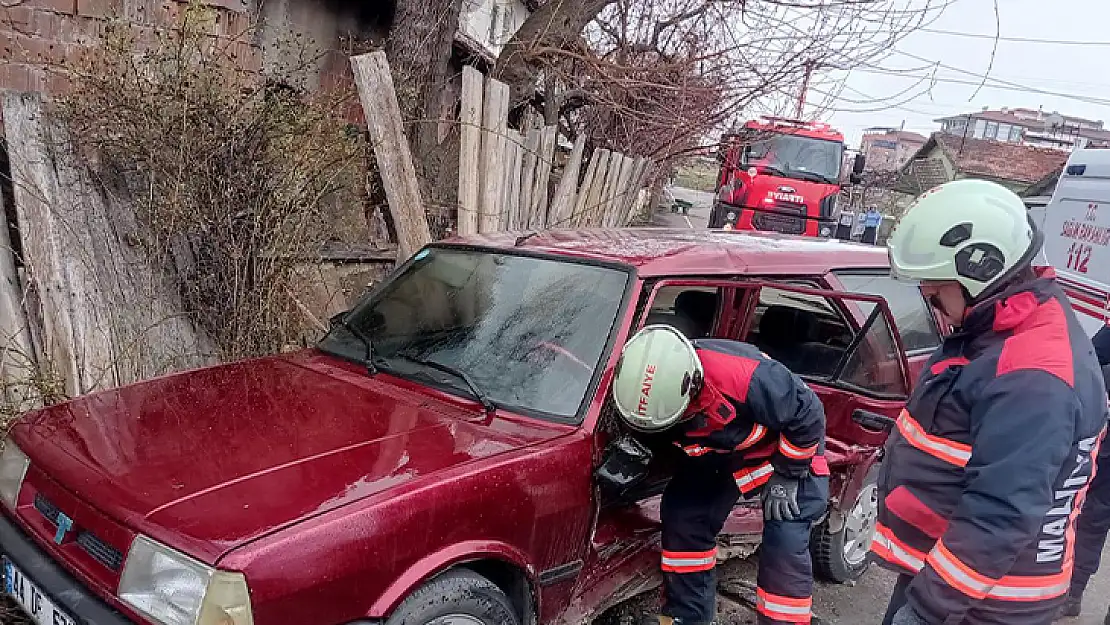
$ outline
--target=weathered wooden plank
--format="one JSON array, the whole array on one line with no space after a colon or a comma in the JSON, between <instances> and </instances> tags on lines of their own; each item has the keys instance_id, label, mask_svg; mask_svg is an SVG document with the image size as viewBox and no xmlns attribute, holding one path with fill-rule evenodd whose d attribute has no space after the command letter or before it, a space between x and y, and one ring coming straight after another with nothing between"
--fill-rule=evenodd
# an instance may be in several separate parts
<instances>
[{"instance_id":1,"label":"weathered wooden plank","mask_svg":"<svg viewBox=\"0 0 1110 625\"><path fill-rule=\"evenodd\" d=\"M353 56L351 60L355 82L357 86L371 138L377 164L398 236L398 260L404 260L431 241L431 237L414 167L406 136L389 65L384 50Z\"/></svg>"},{"instance_id":2,"label":"weathered wooden plank","mask_svg":"<svg viewBox=\"0 0 1110 625\"><path fill-rule=\"evenodd\" d=\"M582 225L589 227L595 227L601 224L600 218L601 200L606 183L609 165L611 159L609 149L600 149L595 152L593 159L597 161L597 168L591 181L589 191L585 193L585 200L582 207Z\"/></svg>"},{"instance_id":3,"label":"weathered wooden plank","mask_svg":"<svg viewBox=\"0 0 1110 625\"><path fill-rule=\"evenodd\" d=\"M637 161L632 156L624 156L611 198L610 215L610 226L623 226L627 210L628 197L632 195L631 188L631 178Z\"/></svg>"},{"instance_id":4,"label":"weathered wooden plank","mask_svg":"<svg viewBox=\"0 0 1110 625\"><path fill-rule=\"evenodd\" d=\"M601 150L597 150L592 154L587 166L587 170L582 182L577 192L571 217L570 225L574 227L580 227L587 223L587 214L586 207L588 203L588 195L593 185L601 159L600 156Z\"/></svg>"},{"instance_id":5,"label":"weathered wooden plank","mask_svg":"<svg viewBox=\"0 0 1110 625\"><path fill-rule=\"evenodd\" d=\"M531 212L532 196L542 132L540 128L532 127L528 129L523 148L519 203L522 225L526 227L531 219Z\"/></svg>"},{"instance_id":6,"label":"weathered wooden plank","mask_svg":"<svg viewBox=\"0 0 1110 625\"><path fill-rule=\"evenodd\" d=\"M557 134L557 126L549 125L542 129L538 158L537 169L532 194L529 228L542 228L546 227L548 220L549 192L549 181L555 154Z\"/></svg>"},{"instance_id":7,"label":"weathered wooden plank","mask_svg":"<svg viewBox=\"0 0 1110 625\"><path fill-rule=\"evenodd\" d=\"M548 227L567 227L570 223L572 217L577 196L578 179L580 174L582 161L585 145L585 134L580 134L575 142L569 158L564 168L549 211Z\"/></svg>"},{"instance_id":8,"label":"weathered wooden plank","mask_svg":"<svg viewBox=\"0 0 1110 625\"><path fill-rule=\"evenodd\" d=\"M59 373L66 394L72 396L214 361L215 348L189 320L178 300L178 289L142 247L123 242L121 233L142 234L132 207L126 200L105 194L66 141L66 133L47 122L39 96L8 93L2 101L17 217L27 272L23 293L37 301L32 338L39 337L39 365Z\"/></svg>"},{"instance_id":9,"label":"weathered wooden plank","mask_svg":"<svg viewBox=\"0 0 1110 625\"><path fill-rule=\"evenodd\" d=\"M0 209L0 421L9 409L14 415L40 406L39 398L23 385L33 377L37 366L37 358L34 351L29 323L24 311L21 280L15 265L15 256L4 213ZM0 207L5 205L4 190L0 187Z\"/></svg>"},{"instance_id":10,"label":"weathered wooden plank","mask_svg":"<svg viewBox=\"0 0 1110 625\"><path fill-rule=\"evenodd\" d=\"M471 66L464 66L462 74L461 109L460 116L460 134L458 231L460 235L472 235L479 233L479 211L481 175L479 166L481 155L483 96L483 74Z\"/></svg>"},{"instance_id":11,"label":"weathered wooden plank","mask_svg":"<svg viewBox=\"0 0 1110 625\"><path fill-rule=\"evenodd\" d=\"M599 202L599 226L608 227L612 225L613 201L616 191L615 189L622 165L625 159L623 154L616 152L611 152L610 159L604 185Z\"/></svg>"},{"instance_id":12,"label":"weathered wooden plank","mask_svg":"<svg viewBox=\"0 0 1110 625\"><path fill-rule=\"evenodd\" d=\"M635 160L633 171L628 188L626 200L622 209L622 225L626 225L630 224L635 214L635 211L646 176L648 172L648 161L645 157L640 157Z\"/></svg>"},{"instance_id":13,"label":"weathered wooden plank","mask_svg":"<svg viewBox=\"0 0 1110 625\"><path fill-rule=\"evenodd\" d=\"M505 222L503 201L504 187L507 181L504 165L508 111L509 88L505 83L492 79L487 79L484 102L481 170L482 199L479 223L481 233L497 232L502 229Z\"/></svg>"},{"instance_id":14,"label":"weathered wooden plank","mask_svg":"<svg viewBox=\"0 0 1110 625\"><path fill-rule=\"evenodd\" d=\"M505 171L506 179L504 198L505 213L507 221L506 228L510 230L516 230L523 227L523 222L520 204L521 161L523 156L523 139L519 131L511 129L507 133L506 151L507 161L507 166Z\"/></svg>"}]
</instances>

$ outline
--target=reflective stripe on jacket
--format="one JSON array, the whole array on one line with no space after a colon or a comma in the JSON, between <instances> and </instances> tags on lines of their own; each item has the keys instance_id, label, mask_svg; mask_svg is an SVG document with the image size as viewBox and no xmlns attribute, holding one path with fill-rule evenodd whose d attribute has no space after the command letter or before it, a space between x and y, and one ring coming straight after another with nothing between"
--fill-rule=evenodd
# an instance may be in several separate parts
<instances>
[{"instance_id":1,"label":"reflective stripe on jacket","mask_svg":"<svg viewBox=\"0 0 1110 625\"><path fill-rule=\"evenodd\" d=\"M879 481L880 506L878 533L871 549L885 567L916 576L907 591L908 602L930 623L960 623L967 614L1004 614L1008 623L1023 624L1021 603L1059 600L1067 591L1074 554L1075 520L1094 471L1092 459L1097 453L1107 419L1107 402L1102 374L1092 348L1050 272L973 309L960 331L948 338L926 366L887 444Z\"/></svg>"}]
</instances>

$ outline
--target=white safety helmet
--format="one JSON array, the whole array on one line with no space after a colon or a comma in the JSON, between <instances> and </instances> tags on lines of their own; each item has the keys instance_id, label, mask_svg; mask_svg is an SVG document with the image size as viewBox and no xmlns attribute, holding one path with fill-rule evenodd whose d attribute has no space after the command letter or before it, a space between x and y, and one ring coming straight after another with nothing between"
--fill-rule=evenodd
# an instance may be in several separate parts
<instances>
[{"instance_id":1,"label":"white safety helmet","mask_svg":"<svg viewBox=\"0 0 1110 625\"><path fill-rule=\"evenodd\" d=\"M638 332L626 343L617 366L612 388L613 401L618 411L631 427L640 431L655 432L669 428L681 420L691 401L702 385L703 369L694 347L686 337L673 327L666 325L649 325Z\"/></svg>"},{"instance_id":2,"label":"white safety helmet","mask_svg":"<svg viewBox=\"0 0 1110 625\"><path fill-rule=\"evenodd\" d=\"M1043 236L1029 219L1025 205L1018 195L998 184L988 181L967 179L942 184L922 194L907 208L888 241L891 275L896 279L918 283L922 281L958 281L967 291L974 303L993 294L1019 272L1029 266L1043 244Z\"/></svg>"}]
</instances>

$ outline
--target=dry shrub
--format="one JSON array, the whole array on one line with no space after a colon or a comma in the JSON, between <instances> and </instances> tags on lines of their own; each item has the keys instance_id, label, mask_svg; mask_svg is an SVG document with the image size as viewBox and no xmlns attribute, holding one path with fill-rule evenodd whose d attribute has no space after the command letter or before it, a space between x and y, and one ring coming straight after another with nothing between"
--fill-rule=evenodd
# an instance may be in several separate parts
<instances>
[{"instance_id":1,"label":"dry shrub","mask_svg":"<svg viewBox=\"0 0 1110 625\"><path fill-rule=\"evenodd\" d=\"M280 56L301 61L268 68L264 74L250 69L257 51L243 44L252 37L249 31L231 39L214 35L214 13L194 2L184 11L178 29L142 33L125 21L111 22L100 46L72 74L73 91L59 103L59 113L71 132L77 148L107 188L132 199L140 229L127 243L142 247L179 287L183 308L216 343L221 358L229 360L274 352L299 338L304 322L289 296L292 271L296 264L315 257L325 240L363 241L367 232L357 189L361 187L363 138L340 117L353 93L310 93L306 86L316 60L290 50Z\"/></svg>"}]
</instances>

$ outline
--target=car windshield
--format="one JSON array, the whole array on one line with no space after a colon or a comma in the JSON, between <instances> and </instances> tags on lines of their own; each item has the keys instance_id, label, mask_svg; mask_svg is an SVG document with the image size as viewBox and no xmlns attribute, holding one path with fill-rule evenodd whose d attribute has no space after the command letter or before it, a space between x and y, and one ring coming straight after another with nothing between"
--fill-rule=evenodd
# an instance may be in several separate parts
<instances>
[{"instance_id":1,"label":"car windshield","mask_svg":"<svg viewBox=\"0 0 1110 625\"><path fill-rule=\"evenodd\" d=\"M749 144L745 150L745 165L766 168L775 174L798 179L834 184L838 183L843 155L843 144L837 142L786 134L776 134L768 136L765 135Z\"/></svg>"},{"instance_id":2,"label":"car windshield","mask_svg":"<svg viewBox=\"0 0 1110 625\"><path fill-rule=\"evenodd\" d=\"M465 378L448 373L452 369L462 374L495 405L567 421L578 413L618 318L630 274L620 269L568 261L463 249L432 248L419 252L414 261L397 276L357 305L350 313L346 323L371 342L377 366L384 370L471 396L475 394ZM343 325L336 325L319 346L325 351L356 361L365 361L366 344Z\"/></svg>"}]
</instances>

